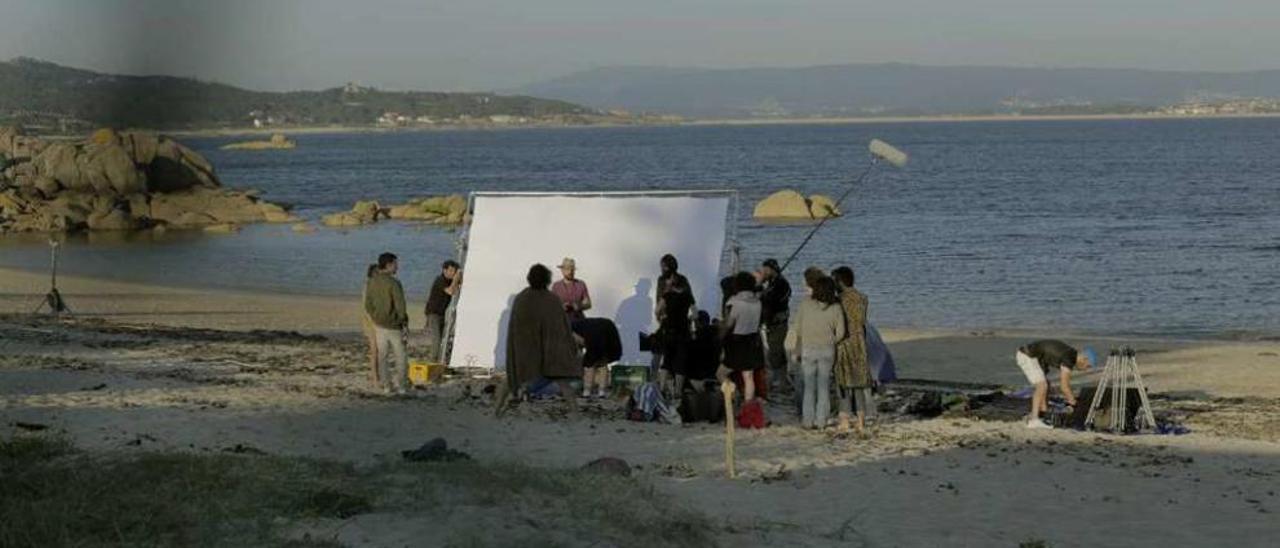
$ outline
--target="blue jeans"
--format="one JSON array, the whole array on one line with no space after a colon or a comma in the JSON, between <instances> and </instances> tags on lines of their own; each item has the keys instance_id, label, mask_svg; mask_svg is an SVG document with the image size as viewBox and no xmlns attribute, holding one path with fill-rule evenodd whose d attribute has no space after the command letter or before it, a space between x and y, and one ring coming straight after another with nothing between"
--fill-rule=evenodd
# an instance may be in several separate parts
<instances>
[{"instance_id":1,"label":"blue jeans","mask_svg":"<svg viewBox=\"0 0 1280 548\"><path fill-rule=\"evenodd\" d=\"M802 426L818 428L824 427L829 416L831 407L830 394L830 384L834 362L834 348L824 348L817 349L806 348L801 351L801 368L803 397L801 417Z\"/></svg>"}]
</instances>

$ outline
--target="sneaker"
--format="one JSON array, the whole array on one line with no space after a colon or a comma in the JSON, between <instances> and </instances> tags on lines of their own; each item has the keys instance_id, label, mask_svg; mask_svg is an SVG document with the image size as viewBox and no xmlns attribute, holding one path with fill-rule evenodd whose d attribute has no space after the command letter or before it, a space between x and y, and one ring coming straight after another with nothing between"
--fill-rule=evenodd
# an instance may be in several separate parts
<instances>
[{"instance_id":1,"label":"sneaker","mask_svg":"<svg viewBox=\"0 0 1280 548\"><path fill-rule=\"evenodd\" d=\"M1027 427L1031 429L1052 429L1052 426L1038 419L1032 419L1027 422Z\"/></svg>"},{"instance_id":2,"label":"sneaker","mask_svg":"<svg viewBox=\"0 0 1280 548\"><path fill-rule=\"evenodd\" d=\"M605 399L608 397L606 391L602 388L603 389L599 389L595 396L600 399Z\"/></svg>"}]
</instances>

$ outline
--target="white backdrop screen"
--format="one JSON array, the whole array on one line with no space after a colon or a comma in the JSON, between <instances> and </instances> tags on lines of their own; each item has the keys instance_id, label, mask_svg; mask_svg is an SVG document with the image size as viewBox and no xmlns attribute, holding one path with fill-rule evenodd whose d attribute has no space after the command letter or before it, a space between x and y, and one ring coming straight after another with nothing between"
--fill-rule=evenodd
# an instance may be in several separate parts
<instances>
[{"instance_id":1,"label":"white backdrop screen","mask_svg":"<svg viewBox=\"0 0 1280 548\"><path fill-rule=\"evenodd\" d=\"M670 252L678 258L681 272L690 280L699 309L715 310L719 304L719 267L726 239L725 226L730 197L722 194L698 195L476 195L474 203L462 289L456 308L455 336L449 364L453 366L504 368L509 303L527 284L525 278L530 266L539 262L550 268L556 281L562 277L556 267L565 256L577 260L577 277L587 283L593 306L586 316L612 318L617 325L624 345L624 361L647 363L648 355L639 353L637 332L654 330L654 294L661 256Z\"/></svg>"}]
</instances>

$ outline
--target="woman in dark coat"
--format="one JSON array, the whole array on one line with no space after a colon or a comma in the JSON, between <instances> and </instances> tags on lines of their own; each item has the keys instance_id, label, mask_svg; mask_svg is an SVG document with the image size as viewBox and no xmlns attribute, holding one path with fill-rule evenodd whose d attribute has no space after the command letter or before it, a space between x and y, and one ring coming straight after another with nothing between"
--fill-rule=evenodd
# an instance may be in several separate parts
<instances>
[{"instance_id":1,"label":"woman in dark coat","mask_svg":"<svg viewBox=\"0 0 1280 548\"><path fill-rule=\"evenodd\" d=\"M561 394L572 402L575 392L568 385L570 380L581 378L583 373L579 352L579 345L572 331L560 298L550 291L551 271L541 264L536 264L531 267L527 276L528 287L520 292L513 300L508 327L505 364L509 394L519 394L519 390L530 382L542 379L557 381L560 385ZM499 411L505 402L506 394L499 394Z\"/></svg>"}]
</instances>

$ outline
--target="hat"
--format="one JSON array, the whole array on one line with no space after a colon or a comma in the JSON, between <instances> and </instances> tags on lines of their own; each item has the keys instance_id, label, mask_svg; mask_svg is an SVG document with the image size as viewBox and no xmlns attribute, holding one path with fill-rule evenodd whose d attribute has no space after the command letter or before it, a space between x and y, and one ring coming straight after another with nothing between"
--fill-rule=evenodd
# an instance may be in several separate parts
<instances>
[{"instance_id":1,"label":"hat","mask_svg":"<svg viewBox=\"0 0 1280 548\"><path fill-rule=\"evenodd\" d=\"M576 263L573 258L565 257L562 261L558 266L558 268L576 268Z\"/></svg>"},{"instance_id":2,"label":"hat","mask_svg":"<svg viewBox=\"0 0 1280 548\"><path fill-rule=\"evenodd\" d=\"M769 268L777 272L781 272L782 269L776 259L770 258L763 262L762 266Z\"/></svg>"},{"instance_id":3,"label":"hat","mask_svg":"<svg viewBox=\"0 0 1280 548\"><path fill-rule=\"evenodd\" d=\"M1082 351L1083 354L1089 363L1090 367L1094 367L1098 365L1097 360L1097 355L1094 349L1086 346Z\"/></svg>"}]
</instances>

